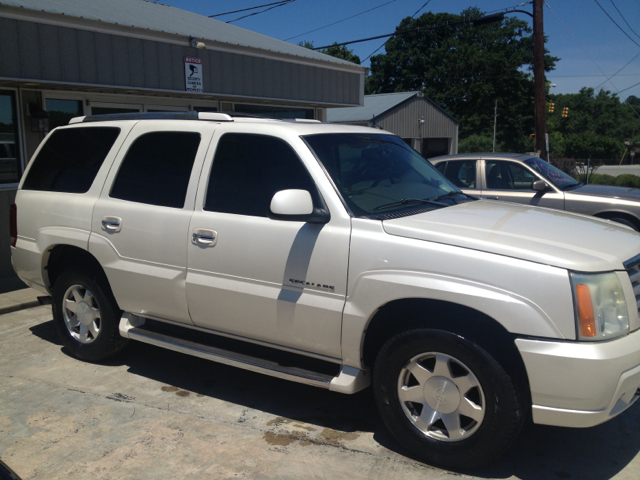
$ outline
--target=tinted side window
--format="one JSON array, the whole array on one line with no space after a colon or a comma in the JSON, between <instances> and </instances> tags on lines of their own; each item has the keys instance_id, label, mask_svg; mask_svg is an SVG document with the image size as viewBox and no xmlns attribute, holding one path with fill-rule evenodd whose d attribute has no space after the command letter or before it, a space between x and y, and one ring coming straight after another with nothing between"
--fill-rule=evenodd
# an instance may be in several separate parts
<instances>
[{"instance_id":1,"label":"tinted side window","mask_svg":"<svg viewBox=\"0 0 640 480\"><path fill-rule=\"evenodd\" d=\"M446 161L442 162L441 162L435 165L436 169L442 174L444 175L445 174L445 170L448 162Z\"/></svg>"},{"instance_id":2,"label":"tinted side window","mask_svg":"<svg viewBox=\"0 0 640 480\"><path fill-rule=\"evenodd\" d=\"M279 191L289 189L301 189L309 191L314 195L315 186L305 167L291 147L284 141L275 137L251 134L226 134L221 137L215 154L208 187L204 210L245 215L267 217L272 196Z\"/></svg>"},{"instance_id":3,"label":"tinted side window","mask_svg":"<svg viewBox=\"0 0 640 480\"><path fill-rule=\"evenodd\" d=\"M531 190L533 181L538 179L524 167L514 162L487 160L485 166L487 178L487 188L493 189L510 190Z\"/></svg>"},{"instance_id":4,"label":"tinted side window","mask_svg":"<svg viewBox=\"0 0 640 480\"><path fill-rule=\"evenodd\" d=\"M165 131L144 134L134 141L127 152L113 185L110 195L113 198L154 205L177 208L183 208L192 168L201 139L200 133L190 132L172 132Z\"/></svg>"},{"instance_id":5,"label":"tinted side window","mask_svg":"<svg viewBox=\"0 0 640 480\"><path fill-rule=\"evenodd\" d=\"M464 161L449 161L447 167L445 175L446 178L459 188L468 189L476 188L476 160L466 160Z\"/></svg>"},{"instance_id":6,"label":"tinted side window","mask_svg":"<svg viewBox=\"0 0 640 480\"><path fill-rule=\"evenodd\" d=\"M40 151L33 164L23 185L23 189L75 193L84 193L88 191L103 162L118 136L120 132L120 128L110 127L83 127L54 131Z\"/></svg>"}]
</instances>

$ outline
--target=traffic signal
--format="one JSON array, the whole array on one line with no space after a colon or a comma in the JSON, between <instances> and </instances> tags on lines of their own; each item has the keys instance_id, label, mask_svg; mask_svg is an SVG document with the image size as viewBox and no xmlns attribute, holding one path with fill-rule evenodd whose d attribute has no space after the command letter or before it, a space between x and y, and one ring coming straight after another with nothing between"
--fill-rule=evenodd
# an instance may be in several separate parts
<instances>
[{"instance_id":1,"label":"traffic signal","mask_svg":"<svg viewBox=\"0 0 640 480\"><path fill-rule=\"evenodd\" d=\"M562 118L566 118L568 117L568 113L569 109L568 107L564 107L562 113Z\"/></svg>"},{"instance_id":2,"label":"traffic signal","mask_svg":"<svg viewBox=\"0 0 640 480\"><path fill-rule=\"evenodd\" d=\"M551 113L555 112L554 111L554 109L555 105L554 102L550 102L549 104L549 108L548 112Z\"/></svg>"},{"instance_id":3,"label":"traffic signal","mask_svg":"<svg viewBox=\"0 0 640 480\"><path fill-rule=\"evenodd\" d=\"M534 140L535 140L536 135L534 134L536 133L532 133L531 135L530 133L530 138Z\"/></svg>"}]
</instances>

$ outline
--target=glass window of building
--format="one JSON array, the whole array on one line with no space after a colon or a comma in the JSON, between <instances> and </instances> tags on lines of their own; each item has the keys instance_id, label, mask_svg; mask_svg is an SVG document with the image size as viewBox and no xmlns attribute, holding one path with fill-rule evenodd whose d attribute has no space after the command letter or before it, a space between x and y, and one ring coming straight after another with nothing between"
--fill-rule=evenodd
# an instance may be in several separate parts
<instances>
[{"instance_id":1,"label":"glass window of building","mask_svg":"<svg viewBox=\"0 0 640 480\"><path fill-rule=\"evenodd\" d=\"M21 175L21 166L19 150L19 142L17 121L15 96L13 92L0 90L0 184L17 183Z\"/></svg>"},{"instance_id":2,"label":"glass window of building","mask_svg":"<svg viewBox=\"0 0 640 480\"><path fill-rule=\"evenodd\" d=\"M46 99L46 109L49 116L49 128L53 129L59 126L67 125L72 118L84 115L83 108L83 104L82 100L58 99Z\"/></svg>"}]
</instances>

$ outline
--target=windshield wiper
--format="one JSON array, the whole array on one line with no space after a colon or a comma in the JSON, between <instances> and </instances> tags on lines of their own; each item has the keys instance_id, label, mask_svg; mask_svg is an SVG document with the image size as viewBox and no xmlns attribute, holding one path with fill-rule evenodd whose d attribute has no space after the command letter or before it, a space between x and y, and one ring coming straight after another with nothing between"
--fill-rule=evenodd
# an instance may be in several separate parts
<instances>
[{"instance_id":1,"label":"windshield wiper","mask_svg":"<svg viewBox=\"0 0 640 480\"><path fill-rule=\"evenodd\" d=\"M563 187L562 188L563 191L567 189L567 188L574 187L582 185L582 183L580 182L575 182L577 183L570 184Z\"/></svg>"},{"instance_id":2,"label":"windshield wiper","mask_svg":"<svg viewBox=\"0 0 640 480\"><path fill-rule=\"evenodd\" d=\"M374 212L386 208L390 208L396 206L401 206L406 204L415 203L419 203L432 204L441 207L445 207L450 206L444 203L433 200L424 199L408 198L401 199L403 200L380 205L374 208Z\"/></svg>"},{"instance_id":3,"label":"windshield wiper","mask_svg":"<svg viewBox=\"0 0 640 480\"><path fill-rule=\"evenodd\" d=\"M444 200L445 199L463 195L465 196L467 195L462 192L451 191L442 195L441 195L434 199L434 201Z\"/></svg>"}]
</instances>

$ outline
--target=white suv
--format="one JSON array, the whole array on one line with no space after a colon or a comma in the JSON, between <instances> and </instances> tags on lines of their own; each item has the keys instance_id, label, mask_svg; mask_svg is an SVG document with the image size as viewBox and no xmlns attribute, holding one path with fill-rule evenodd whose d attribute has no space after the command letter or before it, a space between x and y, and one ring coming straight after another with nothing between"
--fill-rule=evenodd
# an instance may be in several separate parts
<instances>
[{"instance_id":1,"label":"white suv","mask_svg":"<svg viewBox=\"0 0 640 480\"><path fill-rule=\"evenodd\" d=\"M29 163L12 209L13 266L28 285L52 296L55 325L66 347L78 358L98 362L118 352L132 339L258 372L350 394L372 385L381 417L400 443L427 462L444 466L469 467L494 459L511 444L529 412L535 423L586 428L603 422L627 409L639 397L640 377L640 233L608 221L553 210L482 200L463 194L419 155L390 133L362 127L238 117L217 113L79 117L49 134Z\"/></svg>"}]
</instances>

